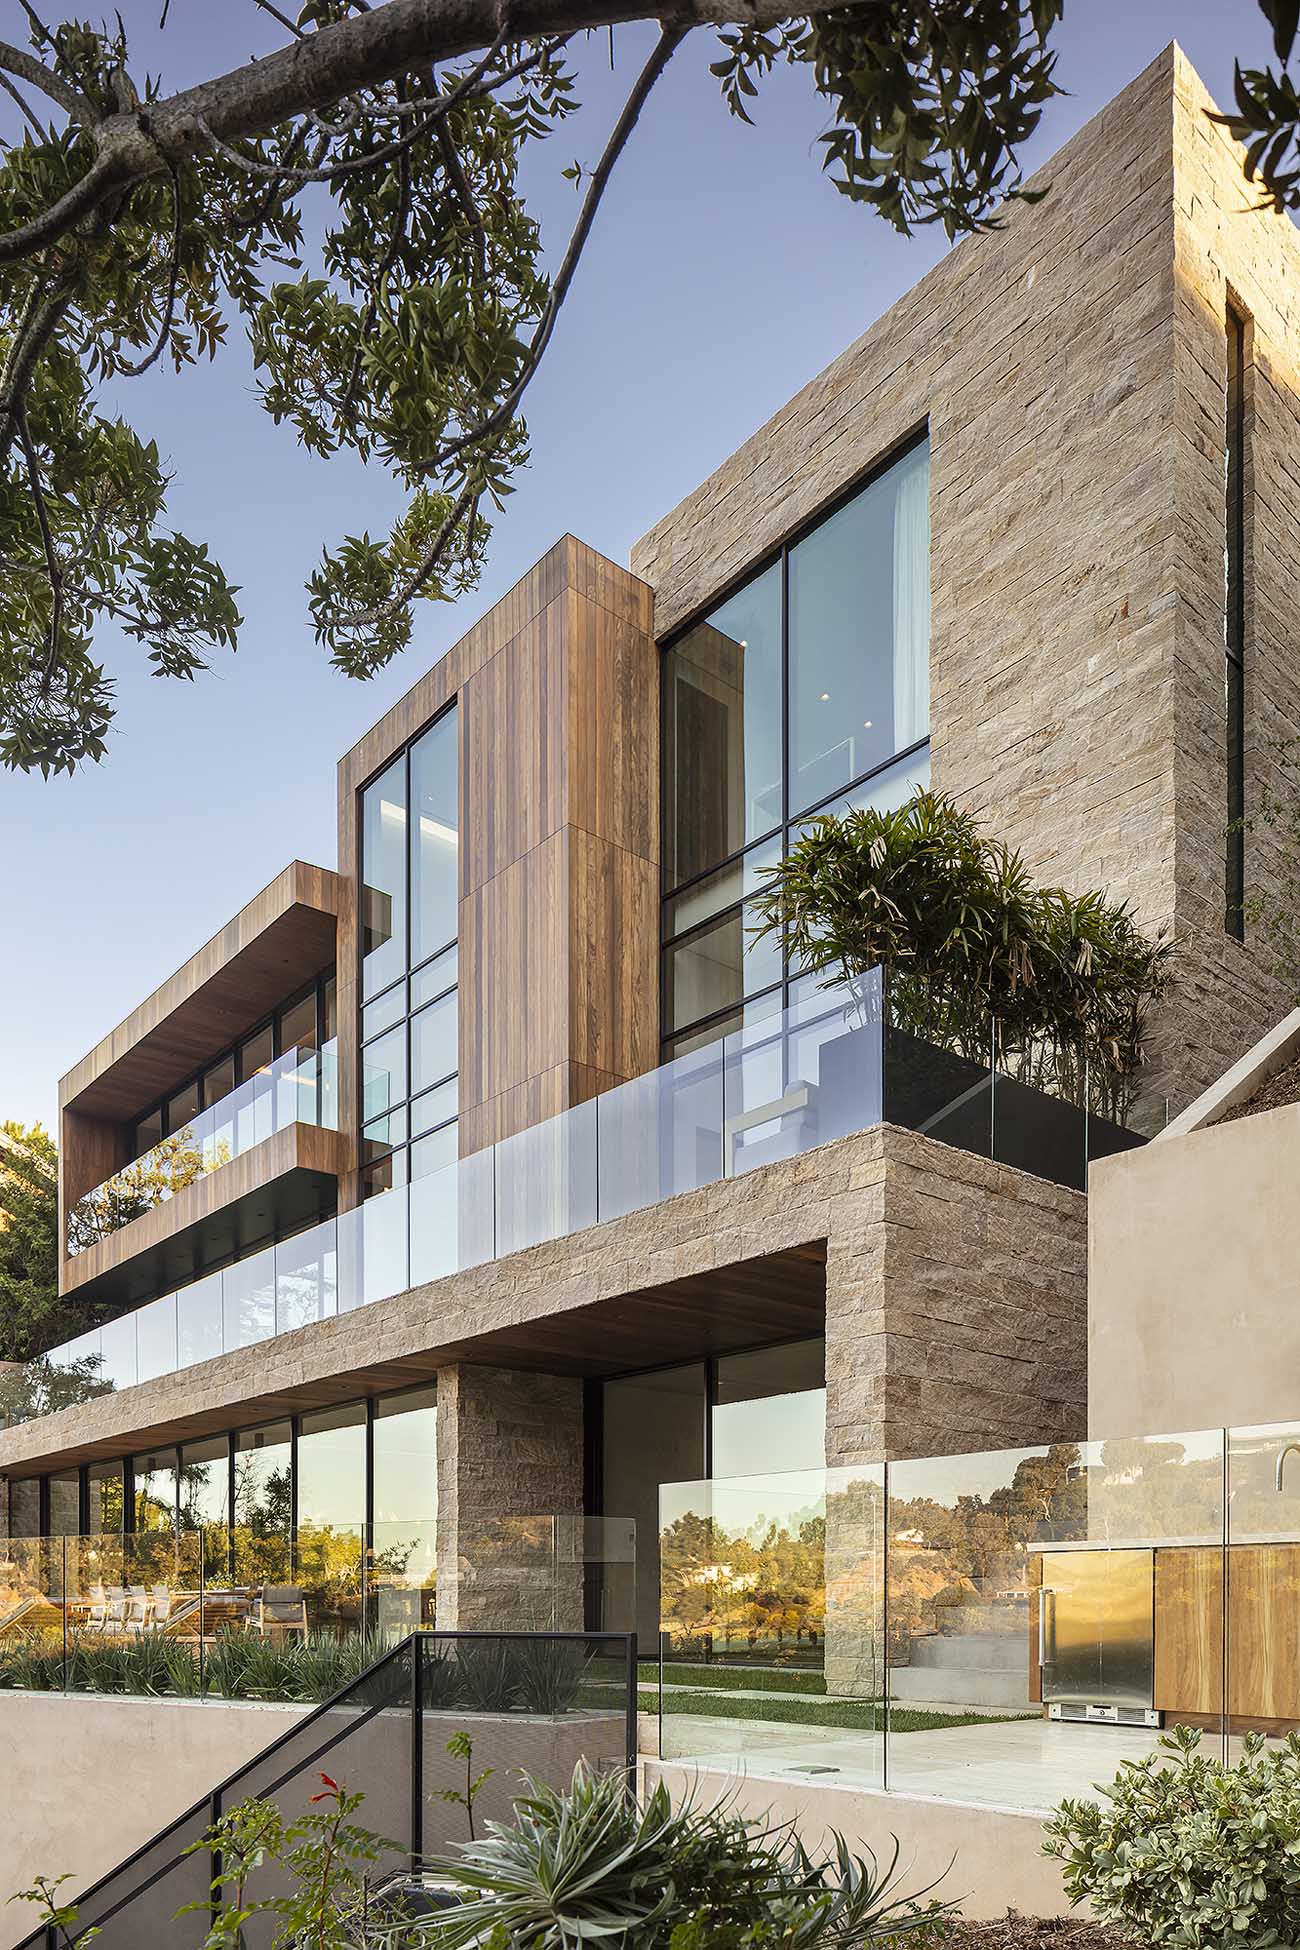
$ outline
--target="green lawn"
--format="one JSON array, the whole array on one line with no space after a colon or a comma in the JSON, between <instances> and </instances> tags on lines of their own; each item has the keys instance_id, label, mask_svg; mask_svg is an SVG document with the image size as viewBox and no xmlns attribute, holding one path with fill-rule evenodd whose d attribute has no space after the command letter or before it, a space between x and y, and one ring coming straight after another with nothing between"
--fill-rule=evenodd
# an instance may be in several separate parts
<instances>
[{"instance_id":1,"label":"green lawn","mask_svg":"<svg viewBox=\"0 0 1300 1950\"><path fill-rule=\"evenodd\" d=\"M712 1692L731 1690L771 1691L783 1694L823 1695L826 1689L824 1676L816 1671L767 1667L748 1669L743 1667L669 1662L664 1667L665 1680L672 1687L701 1687ZM659 1666L653 1662L642 1662L638 1669L641 1684L659 1684Z\"/></svg>"},{"instance_id":2,"label":"green lawn","mask_svg":"<svg viewBox=\"0 0 1300 1950\"><path fill-rule=\"evenodd\" d=\"M775 1694L759 1699L691 1687L665 1693L664 1717L701 1716L871 1731L884 1731L884 1708L880 1702L833 1699L804 1700ZM889 1716L890 1732L899 1734L1007 1722L1039 1716L1031 1714L984 1715L935 1713L895 1706ZM639 1710L648 1713L659 1712L659 1692L645 1690L639 1694Z\"/></svg>"}]
</instances>

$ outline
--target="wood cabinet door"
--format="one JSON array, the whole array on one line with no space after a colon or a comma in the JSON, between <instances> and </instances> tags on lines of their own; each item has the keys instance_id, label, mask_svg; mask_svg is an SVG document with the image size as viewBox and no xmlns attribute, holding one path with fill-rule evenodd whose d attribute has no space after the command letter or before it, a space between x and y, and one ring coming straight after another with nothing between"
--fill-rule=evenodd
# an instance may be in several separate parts
<instances>
[{"instance_id":1,"label":"wood cabinet door","mask_svg":"<svg viewBox=\"0 0 1300 1950\"><path fill-rule=\"evenodd\" d=\"M1210 1548L1158 1548L1155 1555L1154 1705L1164 1712L1217 1716L1222 1710L1223 1636L1223 1559L1221 1550Z\"/></svg>"},{"instance_id":2,"label":"wood cabinet door","mask_svg":"<svg viewBox=\"0 0 1300 1950\"><path fill-rule=\"evenodd\" d=\"M1250 1720L1300 1721L1300 1545L1234 1545L1229 1552L1229 1711L1232 1716Z\"/></svg>"}]
</instances>

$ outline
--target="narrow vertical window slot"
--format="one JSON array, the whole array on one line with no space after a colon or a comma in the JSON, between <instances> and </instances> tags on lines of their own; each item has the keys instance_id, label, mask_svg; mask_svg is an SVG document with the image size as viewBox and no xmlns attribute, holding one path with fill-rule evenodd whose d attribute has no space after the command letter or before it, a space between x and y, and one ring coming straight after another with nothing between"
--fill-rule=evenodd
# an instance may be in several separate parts
<instances>
[{"instance_id":1,"label":"narrow vertical window slot","mask_svg":"<svg viewBox=\"0 0 1300 1950\"><path fill-rule=\"evenodd\" d=\"M1245 855L1245 774L1244 733L1246 604L1247 404L1248 324L1244 316L1230 306L1227 312L1227 372L1225 450L1225 666L1227 807L1226 811L1225 928L1237 940L1244 939Z\"/></svg>"}]
</instances>

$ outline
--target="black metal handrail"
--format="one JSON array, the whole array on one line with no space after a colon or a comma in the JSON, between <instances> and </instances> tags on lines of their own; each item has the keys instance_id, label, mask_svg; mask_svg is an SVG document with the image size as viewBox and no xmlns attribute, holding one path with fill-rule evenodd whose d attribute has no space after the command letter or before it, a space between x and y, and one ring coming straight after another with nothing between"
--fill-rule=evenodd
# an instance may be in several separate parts
<instances>
[{"instance_id":1,"label":"black metal handrail","mask_svg":"<svg viewBox=\"0 0 1300 1950\"><path fill-rule=\"evenodd\" d=\"M414 1869L424 1855L423 1731L423 1658L427 1647L441 1643L572 1643L621 1655L623 1675L624 1767L630 1791L634 1788L637 1744L637 1666L635 1633L592 1631L466 1631L427 1629L401 1639L337 1693L318 1704L75 1898L79 1931L92 1926L101 1928L182 1864L193 1840L178 1848L106 1908L87 1915L87 1906L174 1836L201 1820L206 1833L240 1798L240 1786L290 1744L301 1741L304 1731L373 1686L378 1676L408 1659L410 1667L409 1708L411 1727L410 1861ZM379 1697L271 1782L262 1786L253 1798L268 1798L380 1714L403 1704L398 1697ZM40 1925L17 1945L15 1950L57 1950L57 1934L52 1925Z\"/></svg>"}]
</instances>

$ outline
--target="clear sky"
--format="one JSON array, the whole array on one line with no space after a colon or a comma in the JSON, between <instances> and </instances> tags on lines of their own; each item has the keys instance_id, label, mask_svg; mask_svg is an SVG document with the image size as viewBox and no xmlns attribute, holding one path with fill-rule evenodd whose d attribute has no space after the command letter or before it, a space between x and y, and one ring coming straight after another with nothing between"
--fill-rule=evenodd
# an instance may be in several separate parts
<instances>
[{"instance_id":1,"label":"clear sky","mask_svg":"<svg viewBox=\"0 0 1300 1950\"><path fill-rule=\"evenodd\" d=\"M717 95L708 36L699 33L676 55L619 167L527 409L535 458L496 529L482 586L457 606L421 605L413 648L367 685L331 671L308 626L302 585L325 542L366 527L382 533L396 504L387 479L346 459L311 460L257 406L241 330L212 368L177 376L157 371L130 385L121 405L172 462L172 521L209 544L243 591L242 647L191 686L147 678L142 650L104 636L105 659L119 677L120 724L104 763L71 780L0 776L0 1116L54 1122L58 1077L294 857L335 864L335 760L567 529L614 559L931 266L945 247L934 233L907 242L835 191L819 169L819 109L804 76L779 74L760 99L755 130L731 121ZM1254 0L1067 0L1058 75L1070 94L1050 106L1027 159L1036 167L1176 36L1220 102L1230 99L1233 57L1264 60L1268 35ZM121 0L128 31L170 88L219 72L283 37L247 0L171 0L168 30L158 38L159 0ZM576 205L559 171L576 156L591 163L648 36L619 29L612 77L602 36L584 54L583 114L534 153L529 189L553 249Z\"/></svg>"}]
</instances>

